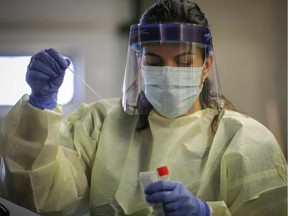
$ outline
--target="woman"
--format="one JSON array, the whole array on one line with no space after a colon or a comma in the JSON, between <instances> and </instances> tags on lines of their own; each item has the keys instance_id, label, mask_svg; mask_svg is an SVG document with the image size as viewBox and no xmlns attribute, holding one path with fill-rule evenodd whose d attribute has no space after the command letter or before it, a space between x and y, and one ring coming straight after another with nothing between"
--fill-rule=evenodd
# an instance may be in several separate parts
<instances>
[{"instance_id":1,"label":"woman","mask_svg":"<svg viewBox=\"0 0 288 216\"><path fill-rule=\"evenodd\" d=\"M188 0L163 0L155 3L141 16L140 25L131 26L122 102L118 99L103 100L92 104L83 104L80 108L61 121L61 111L57 105L57 93L63 79L65 70L69 65L69 61L52 49L45 50L33 56L28 67L26 79L32 90L31 96L26 95L20 100L1 123L0 139L2 160L1 194L13 202L45 215L80 215L89 210L92 215L148 215L152 213L146 202L162 205L166 215L285 215L285 190L287 182L286 161L273 135L263 126L249 117L231 110L233 106L221 95L210 33L206 18L197 5ZM170 180L156 182L149 185L145 191L145 201L139 183L139 172L152 171L162 165L168 165L170 172Z\"/></svg>"}]
</instances>

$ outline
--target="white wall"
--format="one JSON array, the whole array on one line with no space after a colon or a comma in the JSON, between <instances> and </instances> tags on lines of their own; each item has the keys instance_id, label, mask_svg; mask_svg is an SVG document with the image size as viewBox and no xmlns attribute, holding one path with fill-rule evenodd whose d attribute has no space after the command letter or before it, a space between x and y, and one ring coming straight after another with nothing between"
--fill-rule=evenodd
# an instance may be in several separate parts
<instances>
[{"instance_id":1,"label":"white wall","mask_svg":"<svg viewBox=\"0 0 288 216\"><path fill-rule=\"evenodd\" d=\"M235 104L238 109L250 115L268 127L274 134L283 148L287 143L287 0L195 0L205 13L209 21L212 32L223 93ZM103 98L121 96L121 91L126 57L127 35L118 35L117 26L130 20L131 13L129 6L130 0L85 0L81 1L75 0L15 0L11 1L0 0L0 55L18 52L22 54L33 54L46 47L55 47L76 61L77 65L76 72L86 76L86 80ZM87 89L86 93L78 96L82 102L91 102L100 99ZM154 0L147 0L141 5L145 6ZM84 86L79 82L79 90Z\"/></svg>"}]
</instances>

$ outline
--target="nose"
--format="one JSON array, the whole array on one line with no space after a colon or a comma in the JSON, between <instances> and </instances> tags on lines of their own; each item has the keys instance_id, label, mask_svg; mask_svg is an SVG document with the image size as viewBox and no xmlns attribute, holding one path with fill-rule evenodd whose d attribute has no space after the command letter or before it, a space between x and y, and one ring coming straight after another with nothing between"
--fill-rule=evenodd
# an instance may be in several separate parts
<instances>
[{"instance_id":1,"label":"nose","mask_svg":"<svg viewBox=\"0 0 288 216\"><path fill-rule=\"evenodd\" d=\"M178 66L174 59L166 59L164 63L164 67L165 66L177 67Z\"/></svg>"}]
</instances>

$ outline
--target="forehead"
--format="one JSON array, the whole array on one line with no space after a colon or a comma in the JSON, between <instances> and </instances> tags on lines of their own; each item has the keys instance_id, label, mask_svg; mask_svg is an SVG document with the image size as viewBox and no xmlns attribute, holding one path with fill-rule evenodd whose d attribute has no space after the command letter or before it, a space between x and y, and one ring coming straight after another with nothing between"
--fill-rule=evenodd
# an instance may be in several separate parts
<instances>
[{"instance_id":1,"label":"forehead","mask_svg":"<svg viewBox=\"0 0 288 216\"><path fill-rule=\"evenodd\" d=\"M152 44L147 44L143 46L143 54L151 53L156 54L162 56L173 55L177 55L186 52L190 52L193 54L197 55L201 55L201 51L202 51L200 47L195 45L189 44L167 44L169 43L161 44L157 43L153 44L151 43Z\"/></svg>"}]
</instances>

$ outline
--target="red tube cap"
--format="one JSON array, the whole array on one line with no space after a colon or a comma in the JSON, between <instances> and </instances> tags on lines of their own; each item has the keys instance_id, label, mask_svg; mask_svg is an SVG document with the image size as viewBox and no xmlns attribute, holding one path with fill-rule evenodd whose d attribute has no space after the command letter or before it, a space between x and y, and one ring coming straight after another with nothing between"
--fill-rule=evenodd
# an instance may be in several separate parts
<instances>
[{"instance_id":1,"label":"red tube cap","mask_svg":"<svg viewBox=\"0 0 288 216\"><path fill-rule=\"evenodd\" d=\"M158 167L157 170L157 171L160 177L161 176L168 175L169 173L168 167L166 166L160 166L162 167Z\"/></svg>"}]
</instances>

